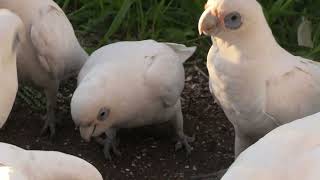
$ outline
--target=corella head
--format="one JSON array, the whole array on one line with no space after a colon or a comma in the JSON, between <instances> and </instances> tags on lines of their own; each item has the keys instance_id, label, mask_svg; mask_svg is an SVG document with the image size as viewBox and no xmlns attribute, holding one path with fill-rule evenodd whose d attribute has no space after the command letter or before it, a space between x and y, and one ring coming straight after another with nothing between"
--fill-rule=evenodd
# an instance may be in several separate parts
<instances>
[{"instance_id":1,"label":"corella head","mask_svg":"<svg viewBox=\"0 0 320 180\"><path fill-rule=\"evenodd\" d=\"M0 9L0 81L1 85L0 90L0 129L4 125L11 110L16 94L18 85L17 78L16 57L18 49L20 43L24 38L24 26L20 18L16 15L10 11L5 9Z\"/></svg>"},{"instance_id":2,"label":"corella head","mask_svg":"<svg viewBox=\"0 0 320 180\"><path fill-rule=\"evenodd\" d=\"M100 93L105 91L99 90L99 86L93 85L91 83L100 83L95 81L94 82L84 83L79 85L74 94L72 98L71 105L71 112L74 123L79 127L82 138L86 140L86 141L90 141L91 137L95 137L100 135L112 124L111 120L112 110L106 103L105 96ZM97 89L91 88L93 87L97 87Z\"/></svg>"},{"instance_id":3,"label":"corella head","mask_svg":"<svg viewBox=\"0 0 320 180\"><path fill-rule=\"evenodd\" d=\"M255 0L209 0L205 6L205 10L200 18L198 26L199 32L200 34L204 33L206 35L220 37L224 37L233 34L239 35L245 31L249 32L253 29L258 27L265 22L262 10L260 4Z\"/></svg>"}]
</instances>

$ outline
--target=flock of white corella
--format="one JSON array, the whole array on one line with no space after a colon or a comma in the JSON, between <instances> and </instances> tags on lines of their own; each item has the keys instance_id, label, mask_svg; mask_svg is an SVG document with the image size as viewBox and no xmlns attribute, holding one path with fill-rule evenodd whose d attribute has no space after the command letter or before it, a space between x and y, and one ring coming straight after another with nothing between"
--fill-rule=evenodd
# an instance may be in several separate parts
<instances>
[{"instance_id":1,"label":"flock of white corella","mask_svg":"<svg viewBox=\"0 0 320 180\"><path fill-rule=\"evenodd\" d=\"M165 122L171 122L178 138L176 149L185 148L187 154L193 153L191 144L195 139L184 134L180 96L184 86L185 77L183 63L194 54L196 47L187 47L181 44L157 42L153 40L119 42L107 45L97 50L89 56L79 44L71 24L62 9L52 0L0 0L0 94L0 128L5 124L14 102L19 84L27 84L44 91L47 99L47 112L43 132L49 131L53 137L56 132L55 126L58 121L55 115L58 89L61 81L72 76L77 76L78 84L71 101L71 112L72 118L83 139L87 141L93 140L103 145L105 158L111 159L111 153L119 155L116 138L118 129L130 128ZM208 0L198 24L200 34L211 36L212 45L207 58L207 66L210 77L210 89L217 102L222 108L235 129L235 161L223 176L222 180L320 180L320 112L320 68L320 63L292 55L278 45L267 23L260 5L256 0ZM89 163L79 158L59 152L27 150L5 143L0 143L0 180L103 180L98 170ZM304 21L300 27L298 39L300 44L311 46L309 22Z\"/></svg>"}]
</instances>

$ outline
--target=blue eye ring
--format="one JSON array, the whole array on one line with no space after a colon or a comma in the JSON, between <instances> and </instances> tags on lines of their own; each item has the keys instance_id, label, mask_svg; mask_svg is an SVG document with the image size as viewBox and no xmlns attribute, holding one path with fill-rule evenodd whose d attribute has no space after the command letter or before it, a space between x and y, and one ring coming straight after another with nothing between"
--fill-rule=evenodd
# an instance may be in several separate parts
<instances>
[{"instance_id":1,"label":"blue eye ring","mask_svg":"<svg viewBox=\"0 0 320 180\"><path fill-rule=\"evenodd\" d=\"M97 120L98 119L100 121L105 121L108 117L110 113L110 109L104 107L102 108L101 108L98 114Z\"/></svg>"},{"instance_id":2,"label":"blue eye ring","mask_svg":"<svg viewBox=\"0 0 320 180\"><path fill-rule=\"evenodd\" d=\"M235 30L240 28L242 24L242 18L240 14L241 13L236 12L232 12L228 14L227 14L224 19L224 24L227 29Z\"/></svg>"}]
</instances>

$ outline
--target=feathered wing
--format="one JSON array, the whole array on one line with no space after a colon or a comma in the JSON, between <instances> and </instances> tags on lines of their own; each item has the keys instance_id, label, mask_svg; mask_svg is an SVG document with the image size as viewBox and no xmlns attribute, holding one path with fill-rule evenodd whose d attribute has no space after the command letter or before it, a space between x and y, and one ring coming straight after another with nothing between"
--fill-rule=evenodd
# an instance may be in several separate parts
<instances>
[{"instance_id":1,"label":"feathered wing","mask_svg":"<svg viewBox=\"0 0 320 180\"><path fill-rule=\"evenodd\" d=\"M320 73L320 66L318 63L301 58L299 62L288 71L277 77L272 78L266 81L266 97L265 112L272 117L282 124L284 124L292 121L315 113L320 111L320 81L318 80Z\"/></svg>"},{"instance_id":2,"label":"feathered wing","mask_svg":"<svg viewBox=\"0 0 320 180\"><path fill-rule=\"evenodd\" d=\"M146 59L146 69L144 75L144 79L147 86L155 93L159 96L165 107L170 107L175 105L179 99L182 91L184 87L185 76L183 64L188 58L192 56L196 49L196 47L186 47L185 45L172 43L162 43L167 46L168 47L159 46L158 52L154 52L154 55L150 56ZM170 50L166 48L169 47Z\"/></svg>"},{"instance_id":3,"label":"feathered wing","mask_svg":"<svg viewBox=\"0 0 320 180\"><path fill-rule=\"evenodd\" d=\"M63 11L57 6L52 5L48 5L47 7L42 9L39 13L39 17L34 20L31 25L31 30L30 34L31 40L38 54L38 58L40 63L43 67L48 72L55 78L61 78L68 71L67 67L67 58L71 59L70 54L74 53L78 53L77 51L71 52L76 49L75 46L79 45L75 36L72 26L65 15Z\"/></svg>"},{"instance_id":4,"label":"feathered wing","mask_svg":"<svg viewBox=\"0 0 320 180\"><path fill-rule=\"evenodd\" d=\"M170 57L160 54L151 57L147 61L147 67L144 74L144 79L145 83L153 93L159 97L163 103L165 107L170 107L176 104L184 87L184 70L182 65L180 61L173 59L166 59Z\"/></svg>"},{"instance_id":5,"label":"feathered wing","mask_svg":"<svg viewBox=\"0 0 320 180\"><path fill-rule=\"evenodd\" d=\"M166 45L170 47L179 57L179 58L181 61L183 63L189 59L187 58L189 58L193 55L197 48L195 47L186 47L186 46L182 44L170 43L163 43Z\"/></svg>"}]
</instances>

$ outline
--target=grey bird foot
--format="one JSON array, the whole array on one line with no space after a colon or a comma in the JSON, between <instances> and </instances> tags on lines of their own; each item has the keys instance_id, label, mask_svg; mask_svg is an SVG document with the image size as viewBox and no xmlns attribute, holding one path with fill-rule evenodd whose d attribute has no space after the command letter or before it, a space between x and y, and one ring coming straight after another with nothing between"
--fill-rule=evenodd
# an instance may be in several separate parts
<instances>
[{"instance_id":1,"label":"grey bird foot","mask_svg":"<svg viewBox=\"0 0 320 180\"><path fill-rule=\"evenodd\" d=\"M60 123L60 121L59 121L52 115L50 116L45 116L45 123L43 127L42 126L41 135L43 136L48 132L50 134L50 138L53 138L56 134L56 125Z\"/></svg>"},{"instance_id":2,"label":"grey bird foot","mask_svg":"<svg viewBox=\"0 0 320 180\"><path fill-rule=\"evenodd\" d=\"M190 180L220 180L224 175L227 171L227 169L223 169L221 170L220 170L216 172L210 174L195 176L191 177Z\"/></svg>"},{"instance_id":3,"label":"grey bird foot","mask_svg":"<svg viewBox=\"0 0 320 180\"><path fill-rule=\"evenodd\" d=\"M96 140L95 141L99 144L104 146L103 150L105 158L108 160L112 160L111 152L117 156L121 156L121 152L119 151L117 147L119 143L119 141L114 139L111 139L107 137L106 139L103 139L99 137L98 137L94 139Z\"/></svg>"},{"instance_id":4,"label":"grey bird foot","mask_svg":"<svg viewBox=\"0 0 320 180\"><path fill-rule=\"evenodd\" d=\"M179 139L175 146L175 150L177 151L183 148L184 147L186 149L187 153L187 155L190 155L193 149L193 147L188 144L191 143L195 141L195 137L194 135L191 137L190 137L186 135L181 135L183 136L179 137Z\"/></svg>"}]
</instances>

